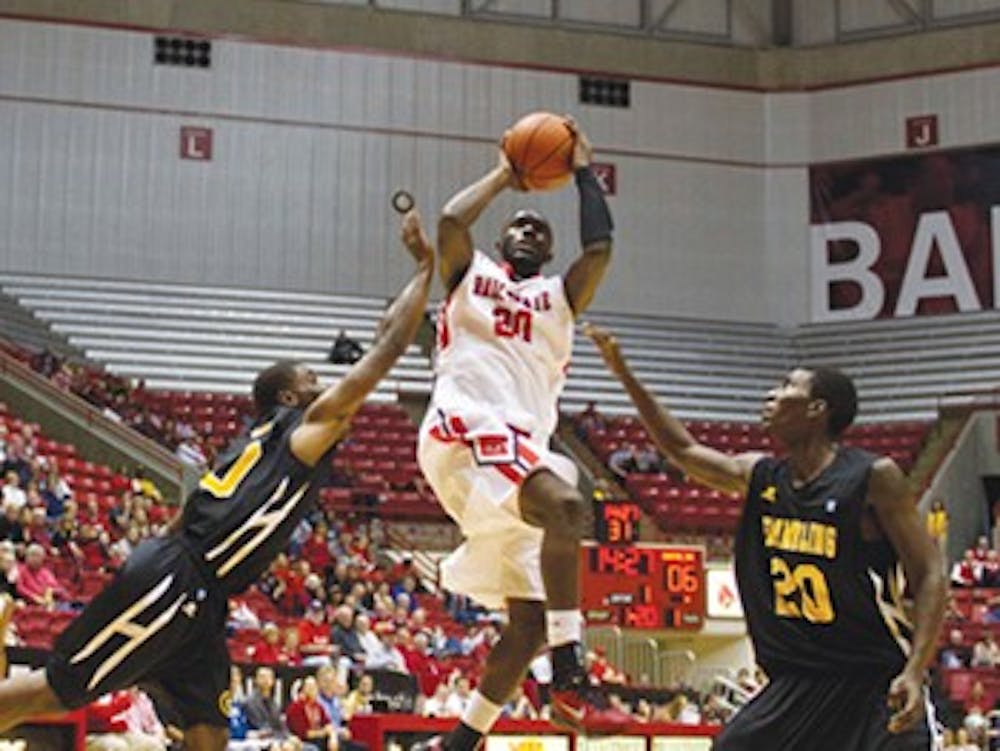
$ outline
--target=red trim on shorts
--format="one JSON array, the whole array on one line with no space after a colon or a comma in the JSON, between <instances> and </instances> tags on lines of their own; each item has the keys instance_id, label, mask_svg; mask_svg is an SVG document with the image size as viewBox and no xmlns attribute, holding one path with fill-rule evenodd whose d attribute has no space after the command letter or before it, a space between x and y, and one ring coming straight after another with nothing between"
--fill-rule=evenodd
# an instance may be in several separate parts
<instances>
[{"instance_id":1,"label":"red trim on shorts","mask_svg":"<svg viewBox=\"0 0 1000 751\"><path fill-rule=\"evenodd\" d=\"M530 466L536 464L539 459L538 455L528 447L518 441L517 444L517 454L519 458L525 461Z\"/></svg>"},{"instance_id":2,"label":"red trim on shorts","mask_svg":"<svg viewBox=\"0 0 1000 751\"><path fill-rule=\"evenodd\" d=\"M459 438L446 435L440 426L433 426L429 432L432 438L445 443L459 442Z\"/></svg>"},{"instance_id":3,"label":"red trim on shorts","mask_svg":"<svg viewBox=\"0 0 1000 751\"><path fill-rule=\"evenodd\" d=\"M497 464L492 466L514 484L520 486L523 482L527 475L520 473L514 464Z\"/></svg>"}]
</instances>

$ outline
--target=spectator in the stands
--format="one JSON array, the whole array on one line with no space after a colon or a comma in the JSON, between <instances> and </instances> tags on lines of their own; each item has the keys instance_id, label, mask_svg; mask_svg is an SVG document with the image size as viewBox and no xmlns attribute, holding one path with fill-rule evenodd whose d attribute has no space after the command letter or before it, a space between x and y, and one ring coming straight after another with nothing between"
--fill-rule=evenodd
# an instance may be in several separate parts
<instances>
[{"instance_id":1,"label":"spectator in the stands","mask_svg":"<svg viewBox=\"0 0 1000 751\"><path fill-rule=\"evenodd\" d=\"M2 489L2 502L5 507L9 505L16 507L18 511L27 505L27 496L22 486L22 481L17 471L11 469L6 472L4 476L4 483Z\"/></svg>"},{"instance_id":2,"label":"spectator in the stands","mask_svg":"<svg viewBox=\"0 0 1000 751\"><path fill-rule=\"evenodd\" d=\"M942 499L939 497L934 499L927 514L926 521L927 530L931 537L937 542L939 549L945 552L946 548L949 522L949 516Z\"/></svg>"},{"instance_id":3,"label":"spectator in the stands","mask_svg":"<svg viewBox=\"0 0 1000 751\"><path fill-rule=\"evenodd\" d=\"M334 650L329 625L326 620L324 606L320 600L312 600L307 607L305 615L298 625L300 643L299 648L303 657L302 664L309 666L315 666L329 663Z\"/></svg>"},{"instance_id":4,"label":"spectator in the stands","mask_svg":"<svg viewBox=\"0 0 1000 751\"><path fill-rule=\"evenodd\" d=\"M977 641L973 647L970 666L974 668L980 667L987 668L1000 668L1000 648L992 631L987 631L983 636L983 638Z\"/></svg>"},{"instance_id":5,"label":"spectator in the stands","mask_svg":"<svg viewBox=\"0 0 1000 751\"><path fill-rule=\"evenodd\" d=\"M58 518L62 513L65 502L71 499L73 495L69 485L59 473L57 465L51 461L42 486L42 495L46 504L47 514L50 519Z\"/></svg>"},{"instance_id":6,"label":"spectator in the stands","mask_svg":"<svg viewBox=\"0 0 1000 751\"><path fill-rule=\"evenodd\" d=\"M452 689L446 702L446 710L449 716L459 717L463 716L472 698L472 693L471 680L467 675L462 675L457 677L454 681Z\"/></svg>"},{"instance_id":7,"label":"spectator in the stands","mask_svg":"<svg viewBox=\"0 0 1000 751\"><path fill-rule=\"evenodd\" d=\"M138 688L134 687L121 692L123 701L114 705L126 707L111 719L112 724L119 723L125 728L119 733L110 733L88 736L86 748L91 751L166 751L169 741L166 731L149 696Z\"/></svg>"},{"instance_id":8,"label":"spectator in the stands","mask_svg":"<svg viewBox=\"0 0 1000 751\"><path fill-rule=\"evenodd\" d=\"M372 702L375 698L375 684L373 676L367 672L362 674L355 689L348 694L343 703L345 715L351 717L360 714L368 714L372 712Z\"/></svg>"},{"instance_id":9,"label":"spectator in the stands","mask_svg":"<svg viewBox=\"0 0 1000 751\"><path fill-rule=\"evenodd\" d=\"M391 589L397 607L404 603L408 610L410 613L418 607L418 582L416 576L412 574L406 574L399 583ZM403 602L400 601L400 594L405 594L408 598Z\"/></svg>"},{"instance_id":10,"label":"spectator in the stands","mask_svg":"<svg viewBox=\"0 0 1000 751\"><path fill-rule=\"evenodd\" d=\"M420 693L424 696L431 696L442 681L441 668L431 652L430 639L426 631L418 631L413 637L410 643L399 647L403 655L407 671L417 680Z\"/></svg>"},{"instance_id":11,"label":"spectator in the stands","mask_svg":"<svg viewBox=\"0 0 1000 751\"><path fill-rule=\"evenodd\" d=\"M939 665L943 668L968 668L971 660L971 650L964 643L964 636L961 630L957 629L952 629L949 634L949 641L947 645L940 650L939 657Z\"/></svg>"},{"instance_id":12,"label":"spectator in the stands","mask_svg":"<svg viewBox=\"0 0 1000 751\"><path fill-rule=\"evenodd\" d=\"M576 418L575 433L580 440L584 441L595 432L599 432L606 429L606 423L603 417L599 413L596 407L596 402L592 400L587 402L585 407Z\"/></svg>"},{"instance_id":13,"label":"spectator in the stands","mask_svg":"<svg viewBox=\"0 0 1000 751\"><path fill-rule=\"evenodd\" d=\"M27 546L24 563L19 566L17 586L17 595L29 603L52 608L58 603L69 599L69 594L66 588L56 577L50 568L45 565L45 552L43 547L36 543Z\"/></svg>"},{"instance_id":14,"label":"spectator in the stands","mask_svg":"<svg viewBox=\"0 0 1000 751\"><path fill-rule=\"evenodd\" d=\"M200 444L195 439L185 439L177 442L174 454L185 464L202 469L206 467L208 460Z\"/></svg>"},{"instance_id":15,"label":"spectator in the stands","mask_svg":"<svg viewBox=\"0 0 1000 751\"><path fill-rule=\"evenodd\" d=\"M118 567L128 559L132 552L142 540L138 526L130 525L123 536L112 544L109 549L109 557L111 565Z\"/></svg>"},{"instance_id":16,"label":"spectator in the stands","mask_svg":"<svg viewBox=\"0 0 1000 751\"><path fill-rule=\"evenodd\" d=\"M148 478L144 467L139 466L133 471L132 489L135 494L147 497L159 502L163 500L161 492L152 480Z\"/></svg>"},{"instance_id":17,"label":"spectator in the stands","mask_svg":"<svg viewBox=\"0 0 1000 751\"><path fill-rule=\"evenodd\" d=\"M52 551L52 538L44 506L27 507L20 512L26 523L24 527L25 543L37 543L48 551Z\"/></svg>"},{"instance_id":18,"label":"spectator in the stands","mask_svg":"<svg viewBox=\"0 0 1000 751\"><path fill-rule=\"evenodd\" d=\"M332 641L340 650L341 655L348 658L357 665L363 665L366 655L354 626L355 615L351 607L347 605L341 605L334 611L334 624L332 632Z\"/></svg>"},{"instance_id":19,"label":"spectator in the stands","mask_svg":"<svg viewBox=\"0 0 1000 751\"><path fill-rule=\"evenodd\" d=\"M30 462L32 455L30 447L26 445L23 436L15 433L9 436L6 451L6 457L2 469L5 479L9 472L14 472L19 480L19 486L24 484L33 476Z\"/></svg>"},{"instance_id":20,"label":"spectator in the stands","mask_svg":"<svg viewBox=\"0 0 1000 751\"><path fill-rule=\"evenodd\" d=\"M328 537L329 529L325 522L320 521L313 528L311 533L302 546L300 556L309 562L312 571L325 574L333 563Z\"/></svg>"},{"instance_id":21,"label":"spectator in the stands","mask_svg":"<svg viewBox=\"0 0 1000 751\"><path fill-rule=\"evenodd\" d=\"M302 664L302 655L299 646L299 632L297 626L288 626L284 632L284 638L278 661L281 665L298 666Z\"/></svg>"},{"instance_id":22,"label":"spectator in the stands","mask_svg":"<svg viewBox=\"0 0 1000 751\"><path fill-rule=\"evenodd\" d=\"M15 596L19 569L14 547L13 543L8 540L4 540L0 542L0 593Z\"/></svg>"},{"instance_id":23,"label":"spectator in the stands","mask_svg":"<svg viewBox=\"0 0 1000 751\"><path fill-rule=\"evenodd\" d=\"M379 640L379 647L376 653L365 664L366 669L380 669L403 673L407 672L405 658L396 645L397 628L390 622L382 622L375 625L374 630Z\"/></svg>"},{"instance_id":24,"label":"spectator in the stands","mask_svg":"<svg viewBox=\"0 0 1000 751\"><path fill-rule=\"evenodd\" d=\"M981 580L982 586L991 588L1000 587L1000 551L994 550L990 550L987 554L986 558L982 563L982 569Z\"/></svg>"},{"instance_id":25,"label":"spectator in the stands","mask_svg":"<svg viewBox=\"0 0 1000 751\"><path fill-rule=\"evenodd\" d=\"M273 669L265 666L260 666L255 671L252 690L246 701L245 710L248 728L247 737L264 741L284 738L289 734L277 699L274 694L275 676Z\"/></svg>"},{"instance_id":26,"label":"spectator in the stands","mask_svg":"<svg viewBox=\"0 0 1000 751\"><path fill-rule=\"evenodd\" d=\"M24 529L21 523L21 509L14 503L4 503L3 508L3 515L0 519L0 539L7 540L19 545L23 544L25 539Z\"/></svg>"},{"instance_id":27,"label":"spectator in the stands","mask_svg":"<svg viewBox=\"0 0 1000 751\"><path fill-rule=\"evenodd\" d=\"M318 700L319 689L316 678L311 675L304 678L297 697L286 707L286 722L290 731L303 741L331 751L337 749L337 735L325 710Z\"/></svg>"},{"instance_id":28,"label":"spectator in the stands","mask_svg":"<svg viewBox=\"0 0 1000 751\"><path fill-rule=\"evenodd\" d=\"M642 473L658 473L663 471L664 467L662 459L653 445L646 442L643 447L635 452L634 462L636 471Z\"/></svg>"},{"instance_id":29,"label":"spectator in the stands","mask_svg":"<svg viewBox=\"0 0 1000 751\"><path fill-rule=\"evenodd\" d=\"M636 449L633 443L625 443L610 454L608 458L608 466L611 471L621 479L626 479L629 473L636 471Z\"/></svg>"},{"instance_id":30,"label":"spectator in the stands","mask_svg":"<svg viewBox=\"0 0 1000 751\"><path fill-rule=\"evenodd\" d=\"M359 613L355 616L354 623L354 630L357 635L360 644L365 656L363 663L366 667L374 667L374 663L377 662L382 650L382 646L378 636L371 628L371 619L365 613Z\"/></svg>"},{"instance_id":31,"label":"spectator in the stands","mask_svg":"<svg viewBox=\"0 0 1000 751\"><path fill-rule=\"evenodd\" d=\"M249 658L254 662L268 665L279 664L282 647L281 640L281 632L278 626L273 622L265 622L262 627L258 639L249 647Z\"/></svg>"},{"instance_id":32,"label":"spectator in the stands","mask_svg":"<svg viewBox=\"0 0 1000 751\"><path fill-rule=\"evenodd\" d=\"M962 587L972 587L977 585L981 577L982 568L979 562L976 558L976 554L974 550L967 550L962 559L956 561L952 568L950 578L952 584Z\"/></svg>"},{"instance_id":33,"label":"spectator in the stands","mask_svg":"<svg viewBox=\"0 0 1000 751\"><path fill-rule=\"evenodd\" d=\"M372 611L384 611L388 613L394 609L395 605L391 592L391 584L387 581L382 581L375 589L372 595Z\"/></svg>"},{"instance_id":34,"label":"spectator in the stands","mask_svg":"<svg viewBox=\"0 0 1000 751\"><path fill-rule=\"evenodd\" d=\"M450 690L446 682L441 682L437 686L432 695L424 701L422 713L424 717L450 717L447 706L447 702L450 695Z\"/></svg>"},{"instance_id":35,"label":"spectator in the stands","mask_svg":"<svg viewBox=\"0 0 1000 751\"><path fill-rule=\"evenodd\" d=\"M363 354L363 350L358 342L349 337L344 329L341 329L333 343L327 359L331 364L352 364L358 361Z\"/></svg>"},{"instance_id":36,"label":"spectator in the stands","mask_svg":"<svg viewBox=\"0 0 1000 751\"><path fill-rule=\"evenodd\" d=\"M363 748L362 744L353 743L350 729L346 726L351 717L345 713L344 704L347 694L347 685L338 678L336 670L331 666L324 666L318 670L316 676L319 690L318 700L328 715L331 726L334 728L339 751L347 751Z\"/></svg>"}]
</instances>

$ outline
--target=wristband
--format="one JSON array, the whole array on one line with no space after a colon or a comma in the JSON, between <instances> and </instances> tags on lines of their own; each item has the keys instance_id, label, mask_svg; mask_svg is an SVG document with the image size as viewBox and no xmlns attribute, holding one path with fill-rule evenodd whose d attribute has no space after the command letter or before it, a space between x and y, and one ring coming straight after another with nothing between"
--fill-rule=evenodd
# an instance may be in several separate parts
<instances>
[{"instance_id":1,"label":"wristband","mask_svg":"<svg viewBox=\"0 0 1000 751\"><path fill-rule=\"evenodd\" d=\"M611 215L601 187L589 166L579 168L575 172L575 180L579 191L580 201L580 223L581 245L585 248L594 243L611 240L613 223Z\"/></svg>"}]
</instances>

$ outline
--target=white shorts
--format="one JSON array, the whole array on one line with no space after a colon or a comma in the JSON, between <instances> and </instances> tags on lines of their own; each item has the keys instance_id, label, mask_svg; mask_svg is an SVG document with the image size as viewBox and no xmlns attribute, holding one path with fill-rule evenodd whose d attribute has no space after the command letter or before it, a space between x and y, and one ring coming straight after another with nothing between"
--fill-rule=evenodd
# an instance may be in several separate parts
<instances>
[{"instance_id":1,"label":"white shorts","mask_svg":"<svg viewBox=\"0 0 1000 751\"><path fill-rule=\"evenodd\" d=\"M489 609L503 608L508 598L545 601L545 594L540 565L540 552L543 531L521 520L518 501L521 484L533 471L548 468L575 488L578 476L576 465L566 457L551 451L522 432L497 422L478 419L467 421L455 415L446 415L432 405L421 429L418 445L418 463L445 510L461 528L467 540L441 563L442 586L449 591L467 595Z\"/></svg>"}]
</instances>

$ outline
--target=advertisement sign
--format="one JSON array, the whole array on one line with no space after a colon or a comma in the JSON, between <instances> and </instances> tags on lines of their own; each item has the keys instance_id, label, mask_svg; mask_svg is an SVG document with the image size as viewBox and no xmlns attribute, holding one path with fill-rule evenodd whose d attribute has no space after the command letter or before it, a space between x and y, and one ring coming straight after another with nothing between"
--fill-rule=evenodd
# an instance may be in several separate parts
<instances>
[{"instance_id":1,"label":"advertisement sign","mask_svg":"<svg viewBox=\"0 0 1000 751\"><path fill-rule=\"evenodd\" d=\"M570 751L569 737L563 735L521 735L491 734L485 738L485 751Z\"/></svg>"},{"instance_id":2,"label":"advertisement sign","mask_svg":"<svg viewBox=\"0 0 1000 751\"><path fill-rule=\"evenodd\" d=\"M712 744L712 738L699 737L663 737L660 736L652 738L651 743L650 751L710 751Z\"/></svg>"},{"instance_id":3,"label":"advertisement sign","mask_svg":"<svg viewBox=\"0 0 1000 751\"><path fill-rule=\"evenodd\" d=\"M734 569L730 566L726 568L709 568L706 572L707 594L707 614L710 618L733 619L744 619L744 613L739 596Z\"/></svg>"},{"instance_id":4,"label":"advertisement sign","mask_svg":"<svg viewBox=\"0 0 1000 751\"><path fill-rule=\"evenodd\" d=\"M817 322L936 315L1000 308L1000 240L1000 145L970 149L905 155L891 158L811 166L810 171L811 208L810 233L811 319Z\"/></svg>"},{"instance_id":5,"label":"advertisement sign","mask_svg":"<svg viewBox=\"0 0 1000 751\"><path fill-rule=\"evenodd\" d=\"M646 739L642 736L620 736L598 737L587 737L582 735L577 737L576 751L646 751Z\"/></svg>"}]
</instances>

